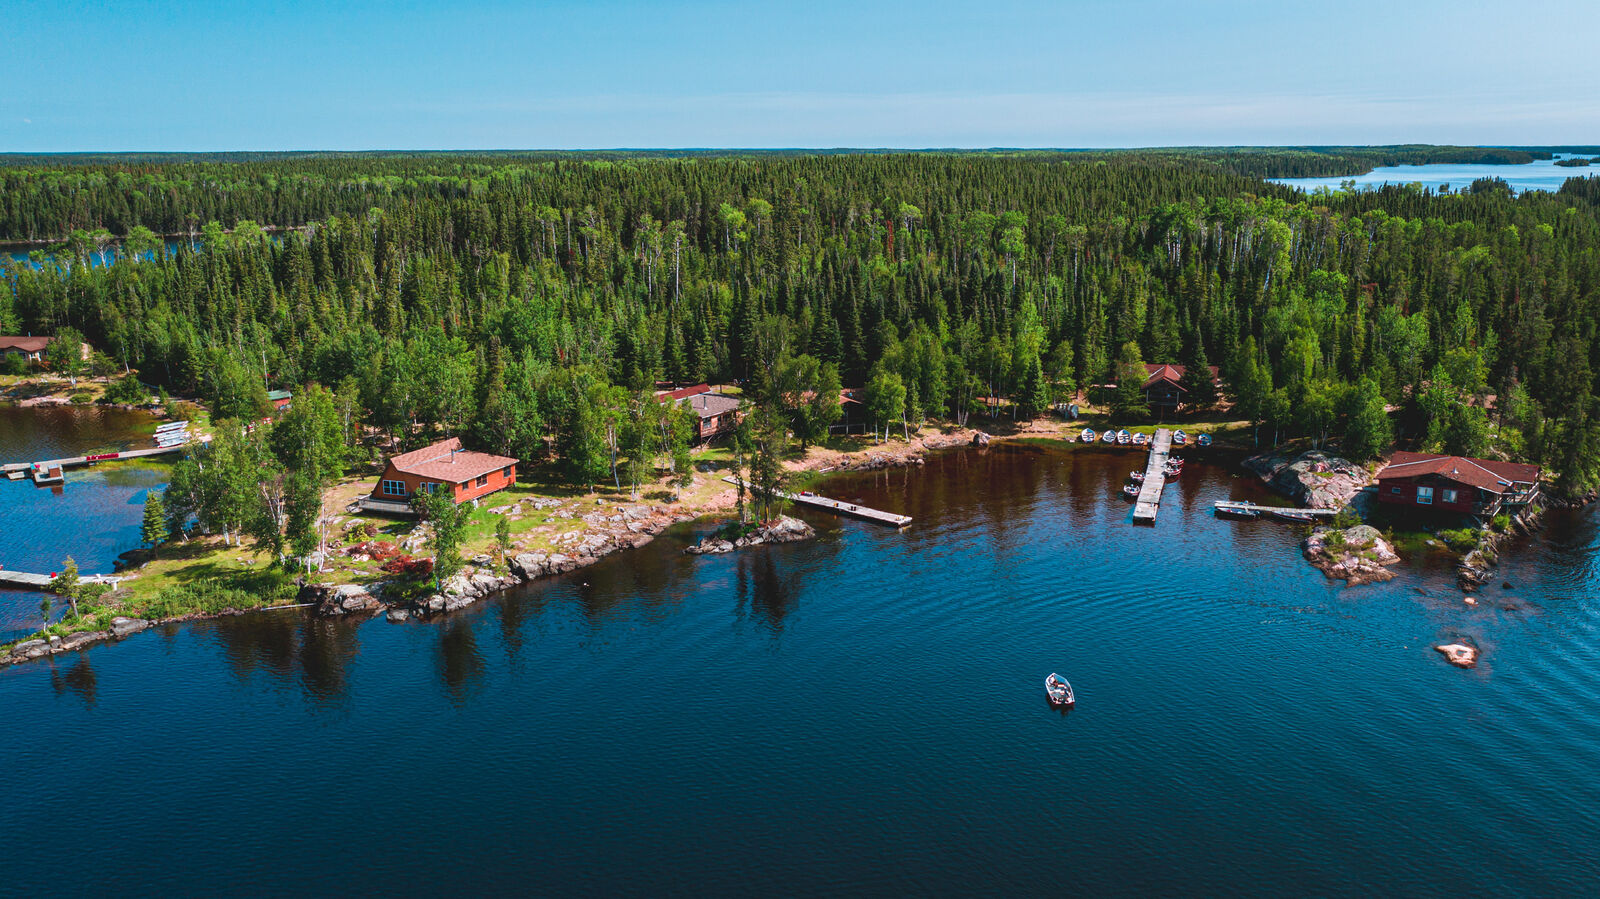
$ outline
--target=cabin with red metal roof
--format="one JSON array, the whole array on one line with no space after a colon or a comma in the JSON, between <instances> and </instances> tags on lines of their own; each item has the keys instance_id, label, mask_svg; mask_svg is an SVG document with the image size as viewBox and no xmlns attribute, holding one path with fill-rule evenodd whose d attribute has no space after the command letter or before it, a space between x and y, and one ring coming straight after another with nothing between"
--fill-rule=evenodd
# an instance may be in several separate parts
<instances>
[{"instance_id":1,"label":"cabin with red metal roof","mask_svg":"<svg viewBox=\"0 0 1600 899\"><path fill-rule=\"evenodd\" d=\"M518 459L462 449L460 438L451 438L421 449L391 457L381 478L368 497L363 500L363 507L374 511L407 512L412 497L421 492L433 493L443 489L448 489L458 505L513 486Z\"/></svg>"},{"instance_id":2,"label":"cabin with red metal roof","mask_svg":"<svg viewBox=\"0 0 1600 899\"><path fill-rule=\"evenodd\" d=\"M1167 363L1146 363L1147 379L1141 387L1147 404L1153 412L1164 411L1175 411L1184 404L1187 391L1180 383L1187 369L1184 365ZM1221 384L1218 366L1209 366L1213 385L1220 390Z\"/></svg>"},{"instance_id":3,"label":"cabin with red metal roof","mask_svg":"<svg viewBox=\"0 0 1600 899\"><path fill-rule=\"evenodd\" d=\"M696 415L694 441L705 442L736 429L742 416L739 408L741 403L737 398L714 392L709 385L703 383L672 390L656 391L655 398L658 403L686 404Z\"/></svg>"},{"instance_id":4,"label":"cabin with red metal roof","mask_svg":"<svg viewBox=\"0 0 1600 899\"><path fill-rule=\"evenodd\" d=\"M1387 504L1484 516L1519 511L1538 498L1541 468L1533 465L1437 454L1398 451L1377 477L1379 501Z\"/></svg>"}]
</instances>

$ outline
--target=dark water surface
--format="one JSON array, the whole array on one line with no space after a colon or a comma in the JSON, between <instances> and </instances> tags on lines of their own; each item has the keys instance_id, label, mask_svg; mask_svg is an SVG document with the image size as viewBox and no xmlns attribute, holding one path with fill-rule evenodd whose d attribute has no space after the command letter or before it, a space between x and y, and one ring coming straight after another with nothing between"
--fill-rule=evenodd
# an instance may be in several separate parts
<instances>
[{"instance_id":1,"label":"dark water surface","mask_svg":"<svg viewBox=\"0 0 1600 899\"><path fill-rule=\"evenodd\" d=\"M66 484L39 488L29 479L13 481L0 477L0 567L46 574L60 570L65 557L72 556L85 574L109 574L119 554L138 546L143 504L150 489L159 489L166 484L171 466L157 462L122 462L66 471ZM0 405L0 463L27 462L149 446L156 420L146 413L99 407L52 406L32 408ZM0 643L39 628L39 594L0 588Z\"/></svg>"},{"instance_id":2,"label":"dark water surface","mask_svg":"<svg viewBox=\"0 0 1600 899\"><path fill-rule=\"evenodd\" d=\"M1195 464L1169 492L1156 528L1133 527L1116 487L1136 456L1002 447L935 457L926 467L832 481L826 492L918 517L906 531L820 517L818 541L706 558L681 555L683 532L434 623L320 622L286 611L160 629L78 655L0 671L7 887L47 889L132 892L698 894L1197 894L1588 893L1599 873L1600 734L1594 515L1559 517L1543 536L1508 554L1502 572L1517 588L1489 588L1481 609L1464 608L1446 567L1411 566L1393 583L1341 591L1300 559L1290 526L1213 519L1211 500L1262 495L1228 467ZM1447 667L1430 645L1466 635L1489 649L1481 669ZM1041 681L1053 670L1072 679L1080 705L1066 714L1047 707Z\"/></svg>"}]
</instances>

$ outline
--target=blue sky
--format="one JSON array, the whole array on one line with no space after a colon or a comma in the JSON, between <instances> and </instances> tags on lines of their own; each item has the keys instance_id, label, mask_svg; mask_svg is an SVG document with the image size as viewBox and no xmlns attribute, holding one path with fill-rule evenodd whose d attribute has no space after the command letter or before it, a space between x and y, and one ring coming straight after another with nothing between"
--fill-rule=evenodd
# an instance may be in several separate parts
<instances>
[{"instance_id":1,"label":"blue sky","mask_svg":"<svg viewBox=\"0 0 1600 899\"><path fill-rule=\"evenodd\" d=\"M697 147L1038 147L1344 143L1600 143L1600 5L1591 0L1262 2L1248 0L1075 0L970 3L824 0L787 4L751 2L353 2L47 2L10 0L0 28L0 151Z\"/></svg>"}]
</instances>

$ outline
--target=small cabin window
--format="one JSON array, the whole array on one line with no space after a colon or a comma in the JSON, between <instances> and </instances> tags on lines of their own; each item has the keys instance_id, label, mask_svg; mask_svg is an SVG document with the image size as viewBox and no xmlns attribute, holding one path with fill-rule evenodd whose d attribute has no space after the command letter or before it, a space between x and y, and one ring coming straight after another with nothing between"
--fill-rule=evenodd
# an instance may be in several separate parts
<instances>
[{"instance_id":1,"label":"small cabin window","mask_svg":"<svg viewBox=\"0 0 1600 899\"><path fill-rule=\"evenodd\" d=\"M382 493L387 496L407 496L407 491L404 481L391 480L386 479L382 481Z\"/></svg>"},{"instance_id":2,"label":"small cabin window","mask_svg":"<svg viewBox=\"0 0 1600 899\"><path fill-rule=\"evenodd\" d=\"M488 482L488 474L482 474L477 477L476 482L476 486L486 486Z\"/></svg>"},{"instance_id":3,"label":"small cabin window","mask_svg":"<svg viewBox=\"0 0 1600 899\"><path fill-rule=\"evenodd\" d=\"M1433 487L1422 487L1418 486L1417 491L1416 500L1417 504L1432 504L1433 500Z\"/></svg>"},{"instance_id":4,"label":"small cabin window","mask_svg":"<svg viewBox=\"0 0 1600 899\"><path fill-rule=\"evenodd\" d=\"M1457 490L1453 489L1444 489L1442 492L1442 503L1453 503L1457 502Z\"/></svg>"},{"instance_id":5,"label":"small cabin window","mask_svg":"<svg viewBox=\"0 0 1600 899\"><path fill-rule=\"evenodd\" d=\"M512 476L512 466L505 466L502 471L502 476L507 479L510 479Z\"/></svg>"},{"instance_id":6,"label":"small cabin window","mask_svg":"<svg viewBox=\"0 0 1600 899\"><path fill-rule=\"evenodd\" d=\"M1398 486L1393 486L1395 487L1391 487L1391 494L1398 495L1402 493L1402 488Z\"/></svg>"},{"instance_id":7,"label":"small cabin window","mask_svg":"<svg viewBox=\"0 0 1600 899\"><path fill-rule=\"evenodd\" d=\"M429 494L434 494L439 486L439 484L435 482L425 482L420 485L420 490Z\"/></svg>"}]
</instances>

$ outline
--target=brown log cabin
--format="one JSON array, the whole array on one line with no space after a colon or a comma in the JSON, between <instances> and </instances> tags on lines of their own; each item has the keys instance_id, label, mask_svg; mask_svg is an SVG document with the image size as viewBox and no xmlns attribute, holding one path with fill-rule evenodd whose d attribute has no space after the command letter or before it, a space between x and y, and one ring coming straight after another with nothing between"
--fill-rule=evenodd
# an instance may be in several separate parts
<instances>
[{"instance_id":1,"label":"brown log cabin","mask_svg":"<svg viewBox=\"0 0 1600 899\"><path fill-rule=\"evenodd\" d=\"M1377 477L1379 501L1387 504L1484 516L1519 511L1538 497L1540 468L1535 465L1435 454L1398 451Z\"/></svg>"}]
</instances>

